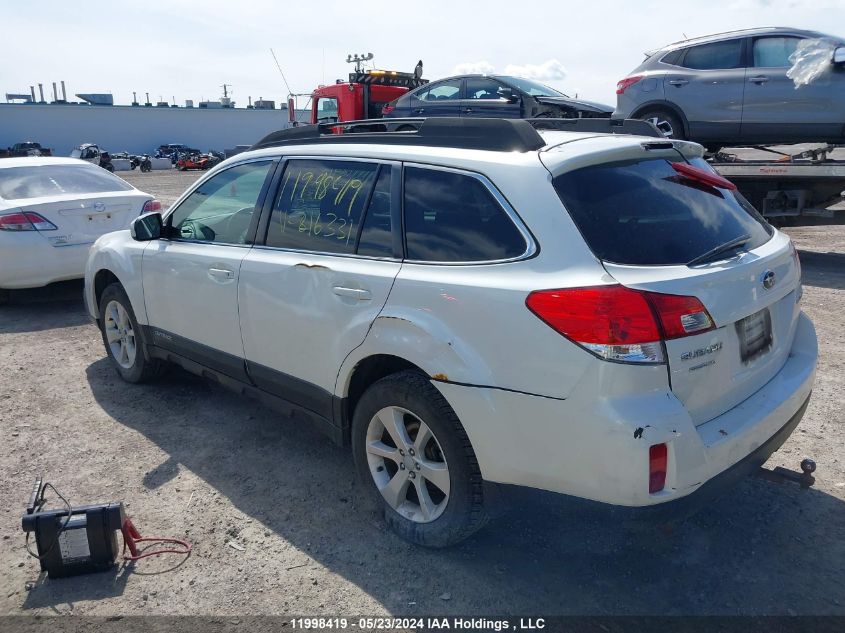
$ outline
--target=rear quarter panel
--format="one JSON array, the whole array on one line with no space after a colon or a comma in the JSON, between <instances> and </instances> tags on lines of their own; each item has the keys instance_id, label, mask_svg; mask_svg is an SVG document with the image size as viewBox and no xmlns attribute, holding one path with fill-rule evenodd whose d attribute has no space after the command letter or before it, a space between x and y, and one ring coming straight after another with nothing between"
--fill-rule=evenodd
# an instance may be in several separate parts
<instances>
[{"instance_id":1,"label":"rear quarter panel","mask_svg":"<svg viewBox=\"0 0 845 633\"><path fill-rule=\"evenodd\" d=\"M336 394L345 396L353 369L360 360L375 354L393 354L414 363L436 379L513 390L554 397L567 397L595 358L551 329L528 310L524 301L532 290L614 283L583 242L552 187L550 175L534 156L508 164L465 161L464 166L484 175L499 189L534 237L536 249L533 255L518 261L497 264L455 265L404 262L387 302L363 344L351 353L340 370Z\"/></svg>"}]
</instances>

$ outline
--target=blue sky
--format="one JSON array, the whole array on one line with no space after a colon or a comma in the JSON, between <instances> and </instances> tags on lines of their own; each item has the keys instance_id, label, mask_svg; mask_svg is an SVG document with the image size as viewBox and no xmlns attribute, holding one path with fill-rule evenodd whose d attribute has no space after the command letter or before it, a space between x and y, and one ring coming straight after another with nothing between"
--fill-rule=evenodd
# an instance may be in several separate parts
<instances>
[{"instance_id":1,"label":"blue sky","mask_svg":"<svg viewBox=\"0 0 845 633\"><path fill-rule=\"evenodd\" d=\"M530 75L567 93L613 104L615 84L643 59L643 52L680 39L740 28L775 25L808 28L845 36L845 0L745 0L598 2L464 2L460 0L418 2L284 2L265 0L144 0L140 2L61 1L25 2L5 0L1 4L5 55L0 65L0 93L28 92L31 84L43 83L47 95L53 81L66 80L68 93L113 92L116 103L130 103L134 89L141 99L148 90L152 101L219 98L222 83L232 84L237 105L246 105L247 97L283 100L288 92L269 52L273 47L293 92L305 92L346 75L350 67L344 62L348 53L373 52L376 67L411 71L419 58L424 60L426 78L433 79L469 69Z\"/></svg>"}]
</instances>

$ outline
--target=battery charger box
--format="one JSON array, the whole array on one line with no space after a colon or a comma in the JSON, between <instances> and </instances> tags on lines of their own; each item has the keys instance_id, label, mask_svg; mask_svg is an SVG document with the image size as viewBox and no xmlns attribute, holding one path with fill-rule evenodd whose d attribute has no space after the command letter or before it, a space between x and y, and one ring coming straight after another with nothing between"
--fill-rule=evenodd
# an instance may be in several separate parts
<instances>
[{"instance_id":1,"label":"battery charger box","mask_svg":"<svg viewBox=\"0 0 845 633\"><path fill-rule=\"evenodd\" d=\"M102 504L27 513L22 518L23 532L34 533L41 569L47 572L48 578L59 578L89 573L107 571L115 565L118 553L117 532L121 530L126 518L123 503Z\"/></svg>"}]
</instances>

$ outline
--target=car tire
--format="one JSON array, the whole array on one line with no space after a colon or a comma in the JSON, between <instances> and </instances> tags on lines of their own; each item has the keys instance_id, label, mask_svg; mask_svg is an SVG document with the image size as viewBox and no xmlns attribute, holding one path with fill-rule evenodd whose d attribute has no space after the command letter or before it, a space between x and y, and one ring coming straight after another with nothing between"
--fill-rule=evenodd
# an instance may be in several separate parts
<instances>
[{"instance_id":1,"label":"car tire","mask_svg":"<svg viewBox=\"0 0 845 633\"><path fill-rule=\"evenodd\" d=\"M464 429L452 408L426 376L414 371L403 371L378 380L363 395L356 406L352 423L352 449L357 474L360 481L382 510L386 523L401 537L415 544L436 548L450 546L467 538L486 523L487 515L484 509L481 474L474 452Z\"/></svg>"},{"instance_id":2,"label":"car tire","mask_svg":"<svg viewBox=\"0 0 845 633\"><path fill-rule=\"evenodd\" d=\"M146 357L143 344L143 337L130 302L123 287L118 283L112 283L102 293L99 304L100 324L102 338L109 359L122 379L131 383L140 383L148 381L162 374L164 362Z\"/></svg>"},{"instance_id":3,"label":"car tire","mask_svg":"<svg viewBox=\"0 0 845 633\"><path fill-rule=\"evenodd\" d=\"M635 118L652 122L663 133L665 137L681 140L687 140L682 120L673 112L663 109L654 109L643 112Z\"/></svg>"}]
</instances>

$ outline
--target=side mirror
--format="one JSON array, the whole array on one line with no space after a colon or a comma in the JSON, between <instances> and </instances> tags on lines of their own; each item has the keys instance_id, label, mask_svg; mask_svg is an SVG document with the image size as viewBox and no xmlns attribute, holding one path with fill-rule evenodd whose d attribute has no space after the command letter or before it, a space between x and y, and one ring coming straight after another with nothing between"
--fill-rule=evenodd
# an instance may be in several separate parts
<instances>
[{"instance_id":1,"label":"side mirror","mask_svg":"<svg viewBox=\"0 0 845 633\"><path fill-rule=\"evenodd\" d=\"M834 50L832 62L835 64L845 64L845 46L840 46Z\"/></svg>"},{"instance_id":2,"label":"side mirror","mask_svg":"<svg viewBox=\"0 0 845 633\"><path fill-rule=\"evenodd\" d=\"M137 241L149 241L159 239L162 234L163 221L161 213L155 212L139 216L132 221L130 225L130 233L132 238Z\"/></svg>"},{"instance_id":3,"label":"side mirror","mask_svg":"<svg viewBox=\"0 0 845 633\"><path fill-rule=\"evenodd\" d=\"M503 88L499 90L499 93L508 103L513 104L519 102L519 95L515 93L512 89L508 88Z\"/></svg>"}]
</instances>

